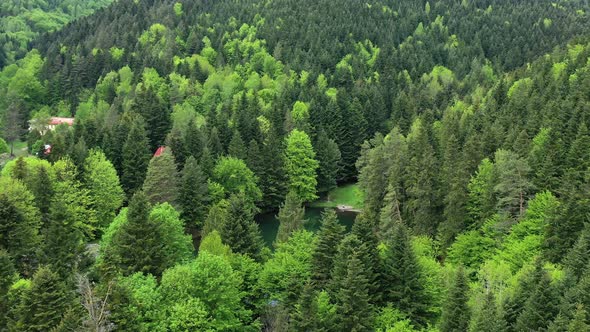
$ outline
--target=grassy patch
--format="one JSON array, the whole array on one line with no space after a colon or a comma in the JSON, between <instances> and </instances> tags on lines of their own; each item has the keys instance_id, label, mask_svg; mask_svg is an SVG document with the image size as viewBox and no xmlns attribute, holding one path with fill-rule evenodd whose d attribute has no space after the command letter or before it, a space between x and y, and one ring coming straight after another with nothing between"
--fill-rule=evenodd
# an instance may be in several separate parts
<instances>
[{"instance_id":1,"label":"grassy patch","mask_svg":"<svg viewBox=\"0 0 590 332\"><path fill-rule=\"evenodd\" d=\"M310 204L313 207L336 207L339 205L344 205L352 207L356 209L361 209L363 205L363 194L357 184L350 184L341 186L330 191L327 196L320 199Z\"/></svg>"},{"instance_id":2,"label":"grassy patch","mask_svg":"<svg viewBox=\"0 0 590 332\"><path fill-rule=\"evenodd\" d=\"M14 152L15 156L27 156L28 154L28 149L27 142L25 141L17 141L15 142L14 143Z\"/></svg>"}]
</instances>

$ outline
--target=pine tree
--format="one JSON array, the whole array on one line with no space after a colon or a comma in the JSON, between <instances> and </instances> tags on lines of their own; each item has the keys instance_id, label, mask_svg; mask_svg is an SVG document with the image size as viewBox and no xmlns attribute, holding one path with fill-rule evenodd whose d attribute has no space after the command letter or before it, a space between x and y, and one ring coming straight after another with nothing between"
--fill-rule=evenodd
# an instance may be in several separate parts
<instances>
[{"instance_id":1,"label":"pine tree","mask_svg":"<svg viewBox=\"0 0 590 332\"><path fill-rule=\"evenodd\" d=\"M318 289L325 288L330 279L331 272L334 262L334 258L337 252L337 248L344 236L345 229L343 225L339 224L335 211L327 209L322 213L321 226L318 232L318 243L316 249L313 254L313 262L312 277Z\"/></svg>"},{"instance_id":2,"label":"pine tree","mask_svg":"<svg viewBox=\"0 0 590 332\"><path fill-rule=\"evenodd\" d=\"M494 294L492 291L488 290L482 307L479 312L474 315L474 320L471 331L474 332L506 332L507 330L506 322L502 314L502 311L497 306Z\"/></svg>"},{"instance_id":3,"label":"pine tree","mask_svg":"<svg viewBox=\"0 0 590 332\"><path fill-rule=\"evenodd\" d=\"M422 282L421 271L411 245L410 239L405 226L402 224L398 224L394 231L393 236L386 244L387 247L382 260L382 266L383 276L381 284L383 290L382 295L385 303L390 303L409 316L413 322L420 326L425 326L432 316L428 311L430 300L425 292Z\"/></svg>"},{"instance_id":4,"label":"pine tree","mask_svg":"<svg viewBox=\"0 0 590 332\"><path fill-rule=\"evenodd\" d=\"M467 305L469 288L464 271L461 265L457 271L455 279L449 291L445 302L443 308L440 326L441 332L463 332L467 331L469 320L469 309Z\"/></svg>"},{"instance_id":5,"label":"pine tree","mask_svg":"<svg viewBox=\"0 0 590 332\"><path fill-rule=\"evenodd\" d=\"M33 277L30 288L24 300L24 307L26 311L24 315L24 325L28 331L49 331L60 323L64 314L69 306L71 297L63 281L58 274L52 271L47 267L40 267Z\"/></svg>"},{"instance_id":6,"label":"pine tree","mask_svg":"<svg viewBox=\"0 0 590 332\"><path fill-rule=\"evenodd\" d=\"M179 180L176 165L171 151L167 147L161 155L152 157L149 163L145 180L143 184L143 190L151 204L154 204L167 202L172 205L176 205L178 197L178 184Z\"/></svg>"},{"instance_id":7,"label":"pine tree","mask_svg":"<svg viewBox=\"0 0 590 332\"><path fill-rule=\"evenodd\" d=\"M314 147L319 164L318 171L318 192L327 192L336 187L336 180L339 172L341 159L340 151L336 142L328 137L325 131L321 130L318 135L317 141Z\"/></svg>"},{"instance_id":8,"label":"pine tree","mask_svg":"<svg viewBox=\"0 0 590 332\"><path fill-rule=\"evenodd\" d=\"M202 226L207 212L207 205L209 201L207 179L201 168L193 156L190 156L187 160L183 169L179 193L179 204L181 208L181 215L183 219L189 225L193 225Z\"/></svg>"},{"instance_id":9,"label":"pine tree","mask_svg":"<svg viewBox=\"0 0 590 332\"><path fill-rule=\"evenodd\" d=\"M288 240L291 235L296 231L302 229L305 221L305 209L298 197L294 192L289 192L286 197L285 201L279 210L277 218L279 222L279 227L275 243L275 245Z\"/></svg>"},{"instance_id":10,"label":"pine tree","mask_svg":"<svg viewBox=\"0 0 590 332\"><path fill-rule=\"evenodd\" d=\"M254 215L253 206L243 193L231 195L228 201L227 214L227 218L220 227L219 232L224 244L227 244L233 250L231 252L245 254L257 260L261 258L260 256L263 245L262 239L259 228L254 219Z\"/></svg>"},{"instance_id":11,"label":"pine tree","mask_svg":"<svg viewBox=\"0 0 590 332\"><path fill-rule=\"evenodd\" d=\"M151 154L149 145L144 126L144 122L140 117L136 117L133 121L126 140L123 146L122 153L122 167L121 184L128 197L130 197L140 188L144 181L148 166Z\"/></svg>"}]
</instances>

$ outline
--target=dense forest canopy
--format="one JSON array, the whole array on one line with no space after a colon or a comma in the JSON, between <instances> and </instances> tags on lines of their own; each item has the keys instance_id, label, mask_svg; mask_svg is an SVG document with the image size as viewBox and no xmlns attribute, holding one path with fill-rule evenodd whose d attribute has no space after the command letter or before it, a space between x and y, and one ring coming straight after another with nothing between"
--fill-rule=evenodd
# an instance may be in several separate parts
<instances>
[{"instance_id":1,"label":"dense forest canopy","mask_svg":"<svg viewBox=\"0 0 590 332\"><path fill-rule=\"evenodd\" d=\"M280 0L202 1L135 0L103 1L10 1L0 3L0 109L2 134L0 154L0 331L508 331L590 331L590 220L590 26L588 1L505 1L501 0L425 1ZM277 236L268 246L260 233L260 215L276 214ZM323 207L319 229L313 232L307 211ZM340 222L341 211L357 213L350 230Z\"/></svg>"}]
</instances>

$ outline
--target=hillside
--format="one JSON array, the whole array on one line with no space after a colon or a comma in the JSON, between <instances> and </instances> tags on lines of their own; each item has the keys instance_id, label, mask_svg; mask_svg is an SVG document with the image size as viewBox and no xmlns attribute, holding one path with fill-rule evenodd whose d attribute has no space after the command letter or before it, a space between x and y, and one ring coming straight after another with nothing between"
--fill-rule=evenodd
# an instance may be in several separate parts
<instances>
[{"instance_id":1,"label":"hillside","mask_svg":"<svg viewBox=\"0 0 590 332\"><path fill-rule=\"evenodd\" d=\"M171 331L588 331L588 277L590 174L590 27L587 1L361 1L221 0L217 1L119 0L93 14L53 27L26 47L30 51L0 71L0 111L5 142L27 144L29 156L11 159L0 172L0 313L0 329L14 330ZM332 207L351 204L359 212L350 230L351 219ZM71 7L50 2L45 10ZM13 9L11 17L26 15L25 9ZM255 222L278 222L278 229ZM272 237L261 236L261 230L272 229Z\"/></svg>"}]
</instances>

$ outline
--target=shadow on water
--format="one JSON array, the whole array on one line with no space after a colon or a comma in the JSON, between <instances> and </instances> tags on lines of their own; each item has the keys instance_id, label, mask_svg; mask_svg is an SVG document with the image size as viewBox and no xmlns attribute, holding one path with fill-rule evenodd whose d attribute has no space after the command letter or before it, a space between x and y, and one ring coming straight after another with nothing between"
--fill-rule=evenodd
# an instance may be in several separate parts
<instances>
[{"instance_id":1,"label":"shadow on water","mask_svg":"<svg viewBox=\"0 0 590 332\"><path fill-rule=\"evenodd\" d=\"M255 219L259 225L263 239L266 245L272 247L272 244L276 237L278 231L279 223L276 217L277 212L271 212L258 215ZM321 208L307 207L305 213L306 223L304 228L315 233L320 228L321 224L321 213L325 208ZM357 212L347 212L337 211L337 215L341 223L346 227L347 231L350 231L354 222Z\"/></svg>"}]
</instances>

